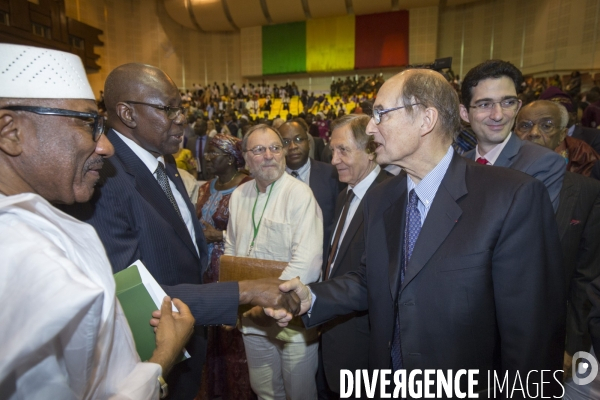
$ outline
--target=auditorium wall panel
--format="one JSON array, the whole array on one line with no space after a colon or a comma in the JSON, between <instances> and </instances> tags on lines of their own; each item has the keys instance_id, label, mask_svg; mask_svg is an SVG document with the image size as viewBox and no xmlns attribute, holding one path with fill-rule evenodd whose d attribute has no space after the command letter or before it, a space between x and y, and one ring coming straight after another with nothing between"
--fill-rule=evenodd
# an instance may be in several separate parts
<instances>
[{"instance_id":1,"label":"auditorium wall panel","mask_svg":"<svg viewBox=\"0 0 600 400\"><path fill-rule=\"evenodd\" d=\"M527 74L541 74L552 71L600 70L600 0L485 0L446 8L440 11L439 23L438 56L453 56L454 71L462 76L472 67L484 60L492 58L498 58L510 61L523 70Z\"/></svg>"},{"instance_id":2,"label":"auditorium wall panel","mask_svg":"<svg viewBox=\"0 0 600 400\"><path fill-rule=\"evenodd\" d=\"M424 63L433 61L437 57L453 56L453 70L462 76L476 64L491 57L506 59L521 67L525 73L542 73L556 70L569 71L573 69L600 71L600 0L482 0L453 6L412 8L409 12L409 63ZM183 27L168 16L163 0L65 0L67 15L104 31L101 36L104 46L96 48L102 70L88 75L95 93L102 89L106 75L116 66L129 62L141 62L155 65L165 70L180 87L191 87L192 83L219 82L243 82L243 76L254 78L262 73L262 48L256 47L259 28L249 28L248 32L255 32L254 39L247 41L242 32L222 33L205 33ZM306 85L295 82L306 88L310 77L312 90L328 90L332 75L315 74L291 78L306 79ZM288 76L272 76L269 81L286 81ZM369 2L356 0L356 12L363 10L357 5ZM278 17L287 18L284 10L278 10ZM283 37L280 45L283 49L287 44ZM280 0L268 0L269 4L275 4ZM449 1L445 4L457 4Z\"/></svg>"},{"instance_id":3,"label":"auditorium wall panel","mask_svg":"<svg viewBox=\"0 0 600 400\"><path fill-rule=\"evenodd\" d=\"M107 75L114 68L127 62L139 62L154 65L166 71L179 87L191 87L193 83L218 82L240 83L242 79L241 70L241 58L242 54L239 32L225 33L204 33L186 28L172 20L166 12L163 0L65 0L66 15L103 30L100 38L105 44L95 50L100 56L98 63L101 67L100 71L87 74L96 95L102 90Z\"/></svg>"}]
</instances>

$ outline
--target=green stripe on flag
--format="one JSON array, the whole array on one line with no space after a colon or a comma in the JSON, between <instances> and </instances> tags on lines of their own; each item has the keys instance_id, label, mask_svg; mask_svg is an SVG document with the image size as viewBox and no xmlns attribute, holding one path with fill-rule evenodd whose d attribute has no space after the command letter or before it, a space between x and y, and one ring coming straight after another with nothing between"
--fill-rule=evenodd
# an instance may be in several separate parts
<instances>
[{"instance_id":1,"label":"green stripe on flag","mask_svg":"<svg viewBox=\"0 0 600 400\"><path fill-rule=\"evenodd\" d=\"M306 22L297 22L295 23L272 25L262 27L262 55L263 65L262 70L264 75L273 74L306 72Z\"/></svg>"}]
</instances>

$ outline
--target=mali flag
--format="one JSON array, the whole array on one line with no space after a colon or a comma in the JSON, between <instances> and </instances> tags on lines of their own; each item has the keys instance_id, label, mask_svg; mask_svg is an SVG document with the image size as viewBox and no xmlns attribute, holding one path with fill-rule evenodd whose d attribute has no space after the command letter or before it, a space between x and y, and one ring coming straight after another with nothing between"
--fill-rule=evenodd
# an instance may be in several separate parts
<instances>
[{"instance_id":1,"label":"mali flag","mask_svg":"<svg viewBox=\"0 0 600 400\"><path fill-rule=\"evenodd\" d=\"M352 15L337 17L316 19L303 22L265 26L262 27L262 75L293 73L339 71L408 65L408 11L391 12L358 16Z\"/></svg>"}]
</instances>

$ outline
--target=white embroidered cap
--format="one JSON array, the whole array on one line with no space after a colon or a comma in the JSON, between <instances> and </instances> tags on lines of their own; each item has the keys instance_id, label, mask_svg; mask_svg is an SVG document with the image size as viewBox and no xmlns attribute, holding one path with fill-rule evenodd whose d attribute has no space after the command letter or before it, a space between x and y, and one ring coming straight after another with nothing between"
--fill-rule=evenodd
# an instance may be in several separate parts
<instances>
[{"instance_id":1,"label":"white embroidered cap","mask_svg":"<svg viewBox=\"0 0 600 400\"><path fill-rule=\"evenodd\" d=\"M95 99L93 92L87 78L81 59L76 55L65 52L35 47L0 43L0 98L26 98L49 99Z\"/></svg>"}]
</instances>

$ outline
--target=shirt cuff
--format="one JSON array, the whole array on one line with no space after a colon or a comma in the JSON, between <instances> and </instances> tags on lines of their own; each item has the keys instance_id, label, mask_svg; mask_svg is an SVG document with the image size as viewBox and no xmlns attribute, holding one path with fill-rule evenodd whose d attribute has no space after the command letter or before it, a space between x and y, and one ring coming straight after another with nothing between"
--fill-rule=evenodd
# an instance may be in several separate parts
<instances>
[{"instance_id":1,"label":"shirt cuff","mask_svg":"<svg viewBox=\"0 0 600 400\"><path fill-rule=\"evenodd\" d=\"M307 312L308 317L310 318L311 316L312 311L314 304L316 300L316 296L310 287L311 286L307 286L311 294L311 306Z\"/></svg>"}]
</instances>

